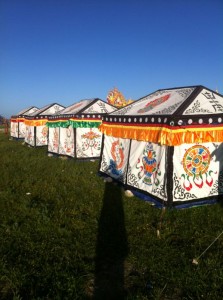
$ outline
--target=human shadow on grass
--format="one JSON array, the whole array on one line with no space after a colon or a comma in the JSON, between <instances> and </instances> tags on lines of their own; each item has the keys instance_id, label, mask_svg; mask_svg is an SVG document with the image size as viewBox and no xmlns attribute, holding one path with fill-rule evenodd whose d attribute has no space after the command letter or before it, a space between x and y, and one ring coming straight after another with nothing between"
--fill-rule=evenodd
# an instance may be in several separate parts
<instances>
[{"instance_id":1,"label":"human shadow on grass","mask_svg":"<svg viewBox=\"0 0 223 300\"><path fill-rule=\"evenodd\" d=\"M216 162L219 162L219 169L215 171L218 171L218 181L217 186L218 196L218 200L223 207L223 143L222 143L217 146L215 144L215 150L211 153L211 157L213 157Z\"/></svg>"},{"instance_id":2,"label":"human shadow on grass","mask_svg":"<svg viewBox=\"0 0 223 300\"><path fill-rule=\"evenodd\" d=\"M95 262L95 275L93 299L125 299L124 282L124 263L125 259L128 254L128 245L125 226L123 205L122 201L121 188L110 183L105 183L105 188L103 200L103 204L99 220Z\"/></svg>"}]
</instances>

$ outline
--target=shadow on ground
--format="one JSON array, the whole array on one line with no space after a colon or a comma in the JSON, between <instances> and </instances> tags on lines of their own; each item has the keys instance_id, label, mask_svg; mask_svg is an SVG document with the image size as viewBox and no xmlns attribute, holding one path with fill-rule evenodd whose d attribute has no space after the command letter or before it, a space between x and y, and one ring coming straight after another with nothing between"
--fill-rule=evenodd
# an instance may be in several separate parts
<instances>
[{"instance_id":1,"label":"shadow on ground","mask_svg":"<svg viewBox=\"0 0 223 300\"><path fill-rule=\"evenodd\" d=\"M103 200L103 204L99 220L97 241L96 248L94 292L93 299L125 299L124 278L124 261L128 254L128 245L126 233L124 215L121 191L121 188L110 183L106 183Z\"/></svg>"}]
</instances>

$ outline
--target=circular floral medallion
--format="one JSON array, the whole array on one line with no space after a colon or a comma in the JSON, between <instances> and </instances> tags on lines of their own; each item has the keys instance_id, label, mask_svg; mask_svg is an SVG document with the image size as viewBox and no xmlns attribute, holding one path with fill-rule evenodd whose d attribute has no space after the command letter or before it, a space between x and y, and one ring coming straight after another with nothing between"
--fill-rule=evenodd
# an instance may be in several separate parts
<instances>
[{"instance_id":1,"label":"circular floral medallion","mask_svg":"<svg viewBox=\"0 0 223 300\"><path fill-rule=\"evenodd\" d=\"M204 146L202 145L197 145L190 147L185 153L183 159L183 166L185 171L189 176L193 176L197 177L206 172L209 166L210 162L210 158L211 158L209 150Z\"/></svg>"}]
</instances>

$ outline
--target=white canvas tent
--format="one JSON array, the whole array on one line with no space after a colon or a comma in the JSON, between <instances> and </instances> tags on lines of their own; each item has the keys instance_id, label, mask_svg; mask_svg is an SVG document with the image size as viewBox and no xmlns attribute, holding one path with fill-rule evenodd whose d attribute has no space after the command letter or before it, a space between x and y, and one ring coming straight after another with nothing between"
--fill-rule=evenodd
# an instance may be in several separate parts
<instances>
[{"instance_id":1,"label":"white canvas tent","mask_svg":"<svg viewBox=\"0 0 223 300\"><path fill-rule=\"evenodd\" d=\"M105 176L109 176L123 184L127 188L161 206L184 206L213 202L216 197L223 194L223 96L203 86L185 87L160 90L148 95L121 109L104 117L100 129L103 134L103 145L100 159L99 172Z\"/></svg>"},{"instance_id":2,"label":"white canvas tent","mask_svg":"<svg viewBox=\"0 0 223 300\"><path fill-rule=\"evenodd\" d=\"M102 135L98 128L101 123L101 119L103 115L113 112L116 108L100 99L96 98L92 99L85 99L71 105L60 112L60 114L50 116L47 125L49 128L49 134L48 153L67 156L80 159L99 158L100 155Z\"/></svg>"},{"instance_id":3,"label":"white canvas tent","mask_svg":"<svg viewBox=\"0 0 223 300\"><path fill-rule=\"evenodd\" d=\"M11 137L18 139L23 139L25 138L26 126L24 122L25 118L25 116L27 116L37 111L38 109L37 107L33 106L31 106L19 112L18 114L11 116L10 121L10 133Z\"/></svg>"},{"instance_id":4,"label":"white canvas tent","mask_svg":"<svg viewBox=\"0 0 223 300\"><path fill-rule=\"evenodd\" d=\"M56 103L52 103L52 104L47 105L33 113L28 116L25 117L25 121L24 121L26 126L25 141L28 145L33 146L44 146L48 144L48 128L46 124L50 115L57 113L65 107L61 105Z\"/></svg>"}]
</instances>

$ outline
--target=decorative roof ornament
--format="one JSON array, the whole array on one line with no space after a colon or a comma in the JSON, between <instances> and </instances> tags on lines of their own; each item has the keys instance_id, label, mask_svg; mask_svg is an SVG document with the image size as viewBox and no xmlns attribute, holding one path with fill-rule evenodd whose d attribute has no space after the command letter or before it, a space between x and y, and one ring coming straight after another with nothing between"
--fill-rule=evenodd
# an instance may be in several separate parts
<instances>
[{"instance_id":1,"label":"decorative roof ornament","mask_svg":"<svg viewBox=\"0 0 223 300\"><path fill-rule=\"evenodd\" d=\"M114 90L109 91L107 98L107 102L112 105L119 108L123 107L133 102L133 100L129 99L130 100L126 100L122 93L116 88L112 89Z\"/></svg>"}]
</instances>

